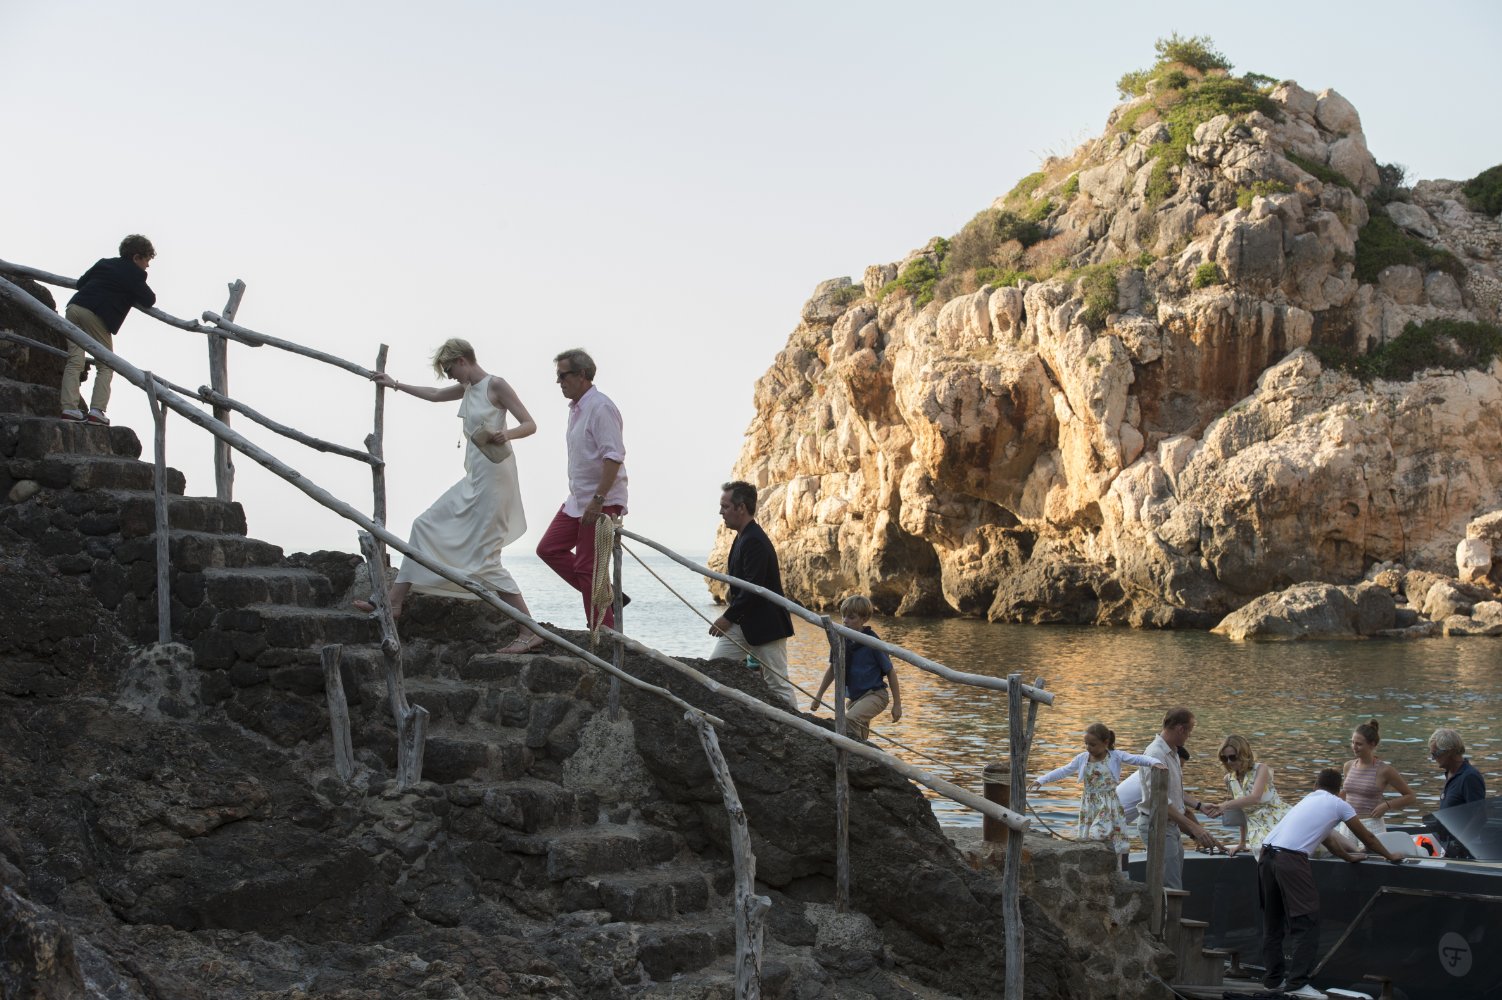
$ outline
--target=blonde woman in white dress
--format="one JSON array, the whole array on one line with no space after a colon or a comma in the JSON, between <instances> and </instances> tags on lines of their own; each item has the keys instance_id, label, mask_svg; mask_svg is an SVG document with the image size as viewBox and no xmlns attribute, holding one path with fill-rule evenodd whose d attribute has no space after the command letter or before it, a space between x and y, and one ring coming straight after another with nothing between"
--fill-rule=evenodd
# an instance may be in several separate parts
<instances>
[{"instance_id":1,"label":"blonde woman in white dress","mask_svg":"<svg viewBox=\"0 0 1502 1000\"><path fill-rule=\"evenodd\" d=\"M472 439L481 428L490 432L480 440L499 445L535 434L537 426L511 386L502 377L490 375L478 364L471 344L455 337L439 347L432 360L434 372L457 383L439 388L420 387L401 382L383 372L373 379L394 391L432 402L462 400L459 411L465 438L465 475L413 522L409 544L459 574L487 584L503 601L530 617L530 612L515 580L502 564L502 548L523 534L526 528L514 455L493 462ZM398 617L410 590L473 600L475 595L419 565L415 560L406 558L387 596L393 617ZM524 654L543 645L543 638L523 627L516 639L499 652ZM354 606L364 611L374 610L369 601L356 601ZM515 417L515 426L508 427L508 417Z\"/></svg>"}]
</instances>

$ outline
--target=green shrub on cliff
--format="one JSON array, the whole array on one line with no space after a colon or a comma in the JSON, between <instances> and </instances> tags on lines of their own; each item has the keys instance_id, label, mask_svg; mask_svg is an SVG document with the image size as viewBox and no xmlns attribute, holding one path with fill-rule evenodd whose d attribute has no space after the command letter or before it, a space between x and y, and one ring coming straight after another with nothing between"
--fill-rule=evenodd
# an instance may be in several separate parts
<instances>
[{"instance_id":1,"label":"green shrub on cliff","mask_svg":"<svg viewBox=\"0 0 1502 1000\"><path fill-rule=\"evenodd\" d=\"M1116 309L1118 292L1117 274L1122 265L1118 262L1104 262L1083 267L1074 272L1074 281L1084 300L1084 308L1080 316L1086 326L1094 330L1100 330L1107 316Z\"/></svg>"},{"instance_id":2,"label":"green shrub on cliff","mask_svg":"<svg viewBox=\"0 0 1502 1000\"><path fill-rule=\"evenodd\" d=\"M1473 209L1494 217L1502 212L1502 163L1480 173L1462 185L1462 190Z\"/></svg>"},{"instance_id":3,"label":"green shrub on cliff","mask_svg":"<svg viewBox=\"0 0 1502 1000\"><path fill-rule=\"evenodd\" d=\"M1253 182L1250 186L1241 188L1237 191L1237 207L1243 210L1249 209L1254 198L1282 193L1287 193L1292 190L1287 184L1281 181L1264 179Z\"/></svg>"},{"instance_id":4,"label":"green shrub on cliff","mask_svg":"<svg viewBox=\"0 0 1502 1000\"><path fill-rule=\"evenodd\" d=\"M1145 94L1151 81L1160 80L1169 86L1183 86L1188 77L1180 67L1188 67L1202 74L1213 70L1228 71L1233 65L1224 55L1213 48L1213 41L1207 36L1191 36L1184 39L1175 32L1168 37L1159 39L1153 44L1158 57L1153 66L1147 69L1126 73L1117 81L1118 91L1122 98Z\"/></svg>"},{"instance_id":5,"label":"green shrub on cliff","mask_svg":"<svg viewBox=\"0 0 1502 1000\"><path fill-rule=\"evenodd\" d=\"M1423 270L1444 270L1461 283L1466 279L1465 265L1448 251L1432 247L1399 227L1381 206L1374 203L1369 205L1369 220L1359 233L1355 250L1355 276L1362 282L1375 283L1383 270L1391 265L1410 265Z\"/></svg>"},{"instance_id":6,"label":"green shrub on cliff","mask_svg":"<svg viewBox=\"0 0 1502 1000\"><path fill-rule=\"evenodd\" d=\"M1347 371L1366 382L1376 379L1405 382L1424 370L1435 369L1453 370L1486 369L1502 352L1502 329L1492 324L1446 319L1433 319L1420 324L1409 322L1399 336L1366 355L1354 356L1346 352L1324 349L1315 352L1326 365Z\"/></svg>"},{"instance_id":7,"label":"green shrub on cliff","mask_svg":"<svg viewBox=\"0 0 1502 1000\"><path fill-rule=\"evenodd\" d=\"M1224 283L1224 277L1218 266L1212 262L1202 263L1197 269L1191 282L1191 287L1196 289Z\"/></svg>"},{"instance_id":8,"label":"green shrub on cliff","mask_svg":"<svg viewBox=\"0 0 1502 1000\"><path fill-rule=\"evenodd\" d=\"M1292 163L1324 184L1332 184L1354 190L1354 184L1342 174L1328 166L1306 158L1287 150L1284 155Z\"/></svg>"},{"instance_id":9,"label":"green shrub on cliff","mask_svg":"<svg viewBox=\"0 0 1502 1000\"><path fill-rule=\"evenodd\" d=\"M914 260L905 267L896 279L884 286L878 293L878 299L897 291L904 291L914 297L915 305L921 308L934 299L934 288L940 277L943 257L948 249L948 241L938 237L935 242L937 261L925 255Z\"/></svg>"}]
</instances>

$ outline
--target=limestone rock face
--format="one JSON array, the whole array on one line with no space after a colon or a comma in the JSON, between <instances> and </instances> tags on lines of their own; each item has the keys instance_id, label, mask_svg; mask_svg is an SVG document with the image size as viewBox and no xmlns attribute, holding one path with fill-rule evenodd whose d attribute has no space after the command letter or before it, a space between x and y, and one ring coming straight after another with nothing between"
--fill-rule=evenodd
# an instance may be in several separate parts
<instances>
[{"instance_id":1,"label":"limestone rock face","mask_svg":"<svg viewBox=\"0 0 1502 1000\"><path fill-rule=\"evenodd\" d=\"M951 288L921 306L907 290L881 291L913 261L938 262L945 249L936 241L896 262L870 266L859 283L836 279L818 285L787 342L755 387L756 412L733 472L761 490L760 520L778 546L788 594L813 606L830 606L848 592L867 592L882 613L963 614L1000 620L1209 627L1254 597L1306 581L1353 583L1380 561L1449 573L1468 521L1502 506L1502 473L1492 459L1502 444L1502 370L1427 373L1407 382L1362 382L1320 363L1316 350L1370 351L1397 336L1407 323L1441 317L1496 322L1502 302L1502 224L1470 211L1454 181L1423 182L1379 209L1368 208L1380 179L1354 107L1334 90L1313 93L1287 82L1271 92L1277 114L1221 115L1196 127L1185 162L1163 171L1153 149L1170 135L1137 99L1114 110L1106 134L1045 165L1040 183L995 205L1013 210L1043 202L1045 238L1025 253L1052 253L1063 269L1045 280ZM1374 210L1463 263L1465 276L1401 264L1367 284L1355 277L1356 242ZM1091 283L1086 265L1111 274L1115 290ZM712 559L722 562L730 535L722 532ZM994 252L1022 261L1016 241Z\"/></svg>"}]
</instances>

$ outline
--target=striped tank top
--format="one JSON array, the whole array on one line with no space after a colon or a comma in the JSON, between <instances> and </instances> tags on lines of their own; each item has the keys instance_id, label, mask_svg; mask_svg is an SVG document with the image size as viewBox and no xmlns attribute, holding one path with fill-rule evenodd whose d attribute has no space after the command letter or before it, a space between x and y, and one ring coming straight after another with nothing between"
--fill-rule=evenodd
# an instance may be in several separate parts
<instances>
[{"instance_id":1,"label":"striped tank top","mask_svg":"<svg viewBox=\"0 0 1502 1000\"><path fill-rule=\"evenodd\" d=\"M1385 762L1376 759L1371 766L1363 765L1360 760L1355 760L1347 772L1343 787L1343 796L1356 812L1357 818L1366 819L1384 799L1380 777Z\"/></svg>"}]
</instances>

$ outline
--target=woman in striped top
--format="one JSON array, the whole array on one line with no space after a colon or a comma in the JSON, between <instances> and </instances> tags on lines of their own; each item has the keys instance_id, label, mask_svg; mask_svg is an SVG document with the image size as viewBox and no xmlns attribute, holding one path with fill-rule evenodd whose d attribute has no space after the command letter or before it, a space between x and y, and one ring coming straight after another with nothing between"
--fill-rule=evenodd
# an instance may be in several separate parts
<instances>
[{"instance_id":1,"label":"woman in striped top","mask_svg":"<svg viewBox=\"0 0 1502 1000\"><path fill-rule=\"evenodd\" d=\"M1344 780L1341 795L1353 808L1365 827L1375 833L1385 832L1385 817L1389 812L1416 804L1417 797L1395 768L1389 763L1377 758L1380 735L1378 720L1371 719L1367 723L1357 726L1350 737L1353 759L1344 764ZM1384 795L1389 790L1398 794L1396 798L1389 799Z\"/></svg>"}]
</instances>

